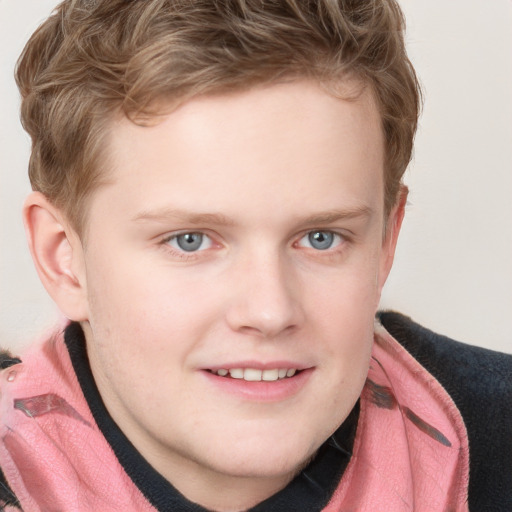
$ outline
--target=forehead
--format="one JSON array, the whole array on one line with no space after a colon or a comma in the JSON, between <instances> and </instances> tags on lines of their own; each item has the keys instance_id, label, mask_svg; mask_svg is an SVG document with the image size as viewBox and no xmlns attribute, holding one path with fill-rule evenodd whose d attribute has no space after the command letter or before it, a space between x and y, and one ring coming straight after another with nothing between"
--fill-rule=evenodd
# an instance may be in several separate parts
<instances>
[{"instance_id":1,"label":"forehead","mask_svg":"<svg viewBox=\"0 0 512 512\"><path fill-rule=\"evenodd\" d=\"M360 207L365 202L374 202L382 196L384 146L379 113L372 95L366 89L356 96L352 86L350 99L339 99L314 82L296 82L257 88L237 93L195 98L150 124L142 126L123 118L114 122L111 128L108 151L112 182L99 191L99 195L113 187L132 205L142 211L157 207L188 206L193 201L196 209L208 211L224 208L226 214L240 214L235 210L242 204L248 209L277 211L288 201L301 201L306 208L313 195L334 196L349 207Z\"/></svg>"}]
</instances>

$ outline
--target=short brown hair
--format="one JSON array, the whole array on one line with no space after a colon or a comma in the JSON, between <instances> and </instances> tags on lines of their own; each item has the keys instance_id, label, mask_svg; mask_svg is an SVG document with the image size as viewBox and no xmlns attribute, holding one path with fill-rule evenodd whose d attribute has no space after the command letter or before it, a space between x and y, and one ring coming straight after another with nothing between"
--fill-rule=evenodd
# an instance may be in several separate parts
<instances>
[{"instance_id":1,"label":"short brown hair","mask_svg":"<svg viewBox=\"0 0 512 512\"><path fill-rule=\"evenodd\" d=\"M403 174L410 160L420 107L420 87L404 46L404 19L398 4L391 0L64 0L31 37L18 62L16 77L22 96L21 116L23 125L32 138L32 150L29 171L32 186L65 212L72 224L80 231L86 210L85 201L104 176L101 158L108 123L120 112L135 120L139 115L152 115L156 105L171 101L184 101L196 95L224 92L286 79L306 78L332 84L347 77L355 77L372 89L380 110L385 141L385 198L386 212L394 205Z\"/></svg>"}]
</instances>

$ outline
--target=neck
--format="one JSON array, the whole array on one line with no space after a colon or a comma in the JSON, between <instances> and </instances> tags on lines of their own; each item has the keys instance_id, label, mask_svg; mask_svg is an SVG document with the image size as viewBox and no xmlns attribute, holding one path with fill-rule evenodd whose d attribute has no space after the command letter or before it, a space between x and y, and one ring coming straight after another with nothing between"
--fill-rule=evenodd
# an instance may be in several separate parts
<instances>
[{"instance_id":1,"label":"neck","mask_svg":"<svg viewBox=\"0 0 512 512\"><path fill-rule=\"evenodd\" d=\"M153 457L146 450L146 456L153 467L163 476L183 495L189 500L210 510L218 512L238 512L247 510L265 500L278 492L286 486L302 468L302 466L293 472L268 476L227 474L217 471L213 468L206 468L189 459L183 458L175 458L171 461L161 455L162 451ZM244 469L242 464L240 472Z\"/></svg>"},{"instance_id":2,"label":"neck","mask_svg":"<svg viewBox=\"0 0 512 512\"><path fill-rule=\"evenodd\" d=\"M208 509L218 512L238 512L247 510L265 500L285 487L294 476L289 474L284 478L265 478L222 476L217 475L210 479L206 478L196 479L190 474L191 478L181 477L180 482L172 481L173 485L188 499Z\"/></svg>"}]
</instances>

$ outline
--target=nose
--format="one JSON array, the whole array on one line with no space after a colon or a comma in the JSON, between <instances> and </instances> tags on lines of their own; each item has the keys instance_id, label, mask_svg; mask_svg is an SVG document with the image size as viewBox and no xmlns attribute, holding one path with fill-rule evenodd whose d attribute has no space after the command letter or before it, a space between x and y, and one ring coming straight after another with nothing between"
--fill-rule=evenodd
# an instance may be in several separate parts
<instances>
[{"instance_id":1,"label":"nose","mask_svg":"<svg viewBox=\"0 0 512 512\"><path fill-rule=\"evenodd\" d=\"M304 316L300 299L300 293L298 283L290 267L275 251L260 255L254 255L246 260L244 264L239 265L233 283L231 299L226 316L229 327L235 331L266 338L275 338L284 333L293 331L300 327Z\"/></svg>"}]
</instances>

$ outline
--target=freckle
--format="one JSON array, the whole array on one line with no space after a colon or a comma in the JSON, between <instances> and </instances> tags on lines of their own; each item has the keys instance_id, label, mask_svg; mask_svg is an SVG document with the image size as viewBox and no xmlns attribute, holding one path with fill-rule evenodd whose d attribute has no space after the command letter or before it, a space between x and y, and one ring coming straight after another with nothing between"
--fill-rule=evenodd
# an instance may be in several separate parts
<instances>
[{"instance_id":1,"label":"freckle","mask_svg":"<svg viewBox=\"0 0 512 512\"><path fill-rule=\"evenodd\" d=\"M17 373L16 371L10 371L7 377L7 381L9 382L13 382L15 380Z\"/></svg>"}]
</instances>

